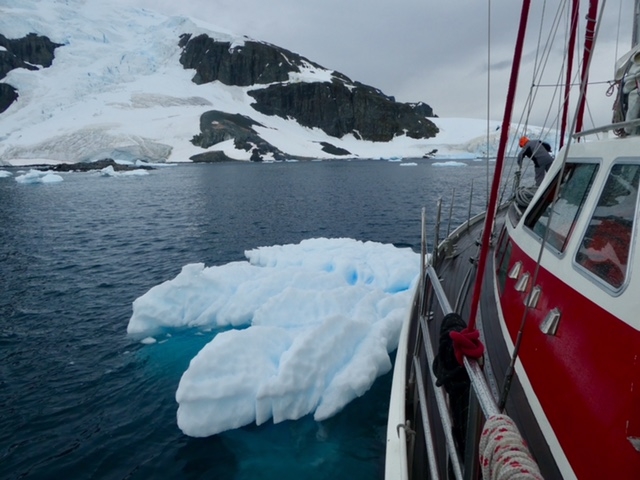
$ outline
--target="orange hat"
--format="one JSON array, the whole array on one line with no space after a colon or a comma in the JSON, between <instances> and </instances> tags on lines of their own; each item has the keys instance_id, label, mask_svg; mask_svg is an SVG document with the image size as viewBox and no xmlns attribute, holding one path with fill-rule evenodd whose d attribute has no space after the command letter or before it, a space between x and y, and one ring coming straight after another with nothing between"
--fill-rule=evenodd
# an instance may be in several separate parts
<instances>
[{"instance_id":1,"label":"orange hat","mask_svg":"<svg viewBox=\"0 0 640 480\"><path fill-rule=\"evenodd\" d=\"M519 145L521 148L525 146L528 141L529 143L529 138L525 136L522 136L519 141Z\"/></svg>"}]
</instances>

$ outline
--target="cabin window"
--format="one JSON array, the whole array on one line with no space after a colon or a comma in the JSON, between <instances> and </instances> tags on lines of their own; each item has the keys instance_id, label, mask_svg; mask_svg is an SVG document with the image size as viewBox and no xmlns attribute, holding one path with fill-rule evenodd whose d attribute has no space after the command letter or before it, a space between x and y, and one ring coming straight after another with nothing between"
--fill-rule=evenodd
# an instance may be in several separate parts
<instances>
[{"instance_id":1,"label":"cabin window","mask_svg":"<svg viewBox=\"0 0 640 480\"><path fill-rule=\"evenodd\" d=\"M636 209L640 171L640 165L622 163L613 166L589 223L576 256L577 263L613 287L620 288L625 281Z\"/></svg>"},{"instance_id":2,"label":"cabin window","mask_svg":"<svg viewBox=\"0 0 640 480\"><path fill-rule=\"evenodd\" d=\"M567 163L564 168L557 200L554 206L553 202L557 185L557 177L549 186L527 217L524 224L542 239L547 235L547 244L560 252L564 252L578 217L590 190L599 167L598 163Z\"/></svg>"}]
</instances>

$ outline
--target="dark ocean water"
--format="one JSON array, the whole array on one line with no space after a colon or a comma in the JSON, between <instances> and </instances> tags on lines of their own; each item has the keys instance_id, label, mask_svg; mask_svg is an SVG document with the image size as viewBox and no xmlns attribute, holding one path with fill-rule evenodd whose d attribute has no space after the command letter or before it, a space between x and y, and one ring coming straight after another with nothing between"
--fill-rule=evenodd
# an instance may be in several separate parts
<instances>
[{"instance_id":1,"label":"dark ocean water","mask_svg":"<svg viewBox=\"0 0 640 480\"><path fill-rule=\"evenodd\" d=\"M437 167L418 159L418 165L402 167L396 162L353 161L247 164L186 165L154 170L148 176L109 178L93 173L64 174L62 183L26 185L17 183L14 177L0 178L0 478L93 479L199 478L216 479L380 479L383 475L386 420L391 373L377 380L371 390L328 421L317 423L309 416L296 421L246 427L204 439L188 438L177 428L175 390L191 358L212 338L187 332L177 335L165 346L150 349L126 336L133 301L158 283L174 278L185 264L199 262L212 266L244 259L243 251L260 246L291 243L314 237L345 237L389 243L419 251L421 207L428 206L428 225L433 223L435 200L443 196L443 227L445 231L453 189L458 203L452 214L454 224L468 216L470 184L474 178L473 214L485 209L486 165L468 160L465 167Z\"/></svg>"}]
</instances>

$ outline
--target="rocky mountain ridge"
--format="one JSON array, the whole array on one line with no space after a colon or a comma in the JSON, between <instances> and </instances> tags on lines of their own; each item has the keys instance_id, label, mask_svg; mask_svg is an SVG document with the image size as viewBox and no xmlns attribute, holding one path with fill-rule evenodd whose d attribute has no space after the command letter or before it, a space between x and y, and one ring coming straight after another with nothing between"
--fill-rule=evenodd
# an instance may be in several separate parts
<instances>
[{"instance_id":1,"label":"rocky mountain ridge","mask_svg":"<svg viewBox=\"0 0 640 480\"><path fill-rule=\"evenodd\" d=\"M39 70L38 66L45 68L51 66L54 56L54 52L56 48L63 45L51 42L47 37L31 33L22 38L13 39L9 39L0 33L0 80L6 77L7 73L13 69L22 68L30 70ZM0 113L4 112L19 96L17 89L7 83L0 82Z\"/></svg>"},{"instance_id":2,"label":"rocky mountain ridge","mask_svg":"<svg viewBox=\"0 0 640 480\"><path fill-rule=\"evenodd\" d=\"M234 86L247 86L266 85L248 92L256 101L252 108L266 115L294 119L302 126L320 129L330 136L339 138L352 133L359 139L381 142L390 141L393 137L404 134L412 138L432 138L438 131L437 127L425 117L425 112L433 116L431 108L427 104L412 105L397 102L377 89L351 80L342 74L333 71L330 82L289 82L290 74L301 73L302 68L325 68L293 52L263 42L245 41L243 47L234 47L228 42L217 41L204 34L194 37L185 33L179 43L183 50L179 61L186 68L195 69L194 83L201 84L217 81ZM270 153L278 160L287 155L260 138L250 126L251 119L228 116L221 120L222 112L209 111L201 116L201 134L195 136L192 143L207 148L225 139L234 138L236 147L253 151L255 160ZM322 150L341 156L349 156L349 152L327 143ZM199 155L194 160L205 161L220 157L220 153Z\"/></svg>"},{"instance_id":3,"label":"rocky mountain ridge","mask_svg":"<svg viewBox=\"0 0 640 480\"><path fill-rule=\"evenodd\" d=\"M206 162L233 159L249 160L303 158L318 158L362 157L380 145L401 139L420 140L434 138L439 129L427 118L434 115L429 105L401 103L373 87L352 80L338 72L329 70L294 52L264 42L213 32L181 17L168 18L136 10L126 12L133 17L115 24L108 16L122 13L81 3L79 9L53 3L63 19L78 14L73 33L43 18L37 23L16 13L25 26L15 30L8 18L0 23L0 136L5 142L0 151L0 163L16 158L50 158L63 163L71 152L70 163L124 155L128 160L167 161L179 147L179 158ZM300 135L310 137L298 141L294 154L289 148L289 140ZM30 32L10 39L5 31ZM192 126L194 114L199 116L199 131ZM190 77L191 88L184 83Z\"/></svg>"}]
</instances>

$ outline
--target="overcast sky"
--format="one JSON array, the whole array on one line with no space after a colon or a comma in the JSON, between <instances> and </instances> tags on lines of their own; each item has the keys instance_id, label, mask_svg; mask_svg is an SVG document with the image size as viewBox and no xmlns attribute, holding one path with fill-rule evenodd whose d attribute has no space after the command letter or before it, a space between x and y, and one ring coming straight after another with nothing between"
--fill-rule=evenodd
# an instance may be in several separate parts
<instances>
[{"instance_id":1,"label":"overcast sky","mask_svg":"<svg viewBox=\"0 0 640 480\"><path fill-rule=\"evenodd\" d=\"M500 119L504 110L504 103L521 6L517 0L448 0L215 0L118 0L122 3L140 6L166 14L192 16L238 34L269 42L300 54L330 69L336 70L355 80L375 87L403 102L425 101L442 117L487 118L487 64L491 64L490 118ZM591 74L591 82L604 82L612 78L616 54L620 57L630 46L632 0L607 0L607 12ZM535 56L535 45L540 27L540 13L544 7L550 23L562 0L537 0L531 3L533 21L527 33L531 43L524 53L530 66ZM610 122L612 99L604 95L606 84L591 88L597 98L589 104L597 123ZM532 82L531 69L523 67L519 93L524 99ZM534 110L530 123L541 125L545 116L542 110ZM489 9L491 13L491 59L487 54ZM584 19L587 8L585 4L579 18ZM623 10L619 29L617 24L621 6ZM556 81L555 75L543 81ZM560 44L555 51L563 51ZM517 110L513 117L520 118Z\"/></svg>"}]
</instances>

